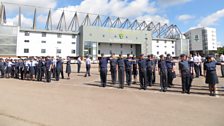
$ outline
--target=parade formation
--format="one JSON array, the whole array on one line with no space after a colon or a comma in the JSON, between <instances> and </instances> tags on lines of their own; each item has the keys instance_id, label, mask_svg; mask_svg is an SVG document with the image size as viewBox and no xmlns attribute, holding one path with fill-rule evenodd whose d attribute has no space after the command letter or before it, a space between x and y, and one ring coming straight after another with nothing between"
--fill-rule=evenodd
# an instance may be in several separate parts
<instances>
[{"instance_id":1,"label":"parade formation","mask_svg":"<svg viewBox=\"0 0 224 126\"><path fill-rule=\"evenodd\" d=\"M152 55L145 56L142 54L137 58L128 54L126 58L123 58L123 55L120 54L118 58L115 57L115 53L112 53L110 57L105 57L103 53L99 59L99 68L101 84L100 87L106 87L108 84L107 78L108 70L108 64L110 64L109 70L111 75L111 85L119 84L119 88L122 89L125 87L125 81L128 87L132 86L132 84L136 84L139 82L140 87L140 89L146 90L155 84L156 76L156 72L157 70L160 77L160 92L166 92L168 88L173 88L173 81L177 76L177 70L179 70L179 76L181 77L182 93L190 94L191 85L194 78L198 78L200 76L204 76L206 79L205 83L209 85L209 91L211 96L216 96L216 89L215 85L219 83L218 78L216 71L216 65L221 65L222 74L224 65L223 60L223 55L220 56L220 62L217 62L212 55L208 55L204 61L199 54L195 54L192 56L188 56L184 54L180 55L179 60L174 60L169 53L166 56L162 55L158 58L151 54ZM13 78L22 80L41 81L50 83L53 77L58 82L60 78L64 80L64 74L63 63L66 63L66 67L67 79L70 79L71 69L71 61L69 57L66 58L68 59L64 62L61 57L31 57L29 58L21 59L17 59L5 58L7 59L0 58L0 72L1 78ZM90 76L91 60L89 56L87 56L85 61L86 67L86 71L84 77ZM80 72L82 61L79 56L77 59L77 73L81 73ZM204 73L202 73L202 65L204 69ZM138 80L137 78L139 75L139 81ZM179 67L177 69L177 63Z\"/></svg>"}]
</instances>

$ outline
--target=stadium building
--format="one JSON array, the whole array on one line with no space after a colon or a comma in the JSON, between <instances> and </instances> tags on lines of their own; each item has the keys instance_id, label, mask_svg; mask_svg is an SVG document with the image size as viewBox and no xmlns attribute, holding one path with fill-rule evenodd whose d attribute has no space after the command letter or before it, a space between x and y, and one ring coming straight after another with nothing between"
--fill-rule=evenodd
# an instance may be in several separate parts
<instances>
[{"instance_id":1,"label":"stadium building","mask_svg":"<svg viewBox=\"0 0 224 126\"><path fill-rule=\"evenodd\" d=\"M103 16L99 15L74 12L69 12L70 14L65 10L61 11L61 15L56 25L54 24L55 20L52 14L52 12L49 8L45 24L39 25L37 15L39 8L37 7L29 6L33 11L33 19L32 26L27 27L23 25L22 15L22 10L28 5L12 5L18 7L18 23L9 24L7 21L7 5L11 3L2 3L0 11L0 56L9 56L13 57L22 56L60 56L64 58L67 56L74 57L81 56L83 57L87 55L91 56L93 60L96 59L103 53L108 57L111 53L127 55L128 53L137 56L144 53L145 55L152 54L158 56L162 54L170 54L173 56L177 56L182 53L189 54L189 42L181 33L177 26L172 24L170 25L150 22L126 19L118 17Z\"/></svg>"}]
</instances>

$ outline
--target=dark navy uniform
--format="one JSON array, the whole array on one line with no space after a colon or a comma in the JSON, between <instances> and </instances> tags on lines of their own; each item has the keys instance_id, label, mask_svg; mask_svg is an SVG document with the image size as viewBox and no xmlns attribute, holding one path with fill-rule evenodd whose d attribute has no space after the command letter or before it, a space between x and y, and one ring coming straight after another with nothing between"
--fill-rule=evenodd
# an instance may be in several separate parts
<instances>
[{"instance_id":1,"label":"dark navy uniform","mask_svg":"<svg viewBox=\"0 0 224 126\"><path fill-rule=\"evenodd\" d=\"M108 58L106 58L102 57L99 62L100 73L101 85L102 87L106 87L107 79L107 70Z\"/></svg>"},{"instance_id":2,"label":"dark navy uniform","mask_svg":"<svg viewBox=\"0 0 224 126\"><path fill-rule=\"evenodd\" d=\"M181 74L182 84L182 92L185 93L190 93L191 81L191 71L190 66L188 61L180 61L179 64L179 69Z\"/></svg>"},{"instance_id":3,"label":"dark navy uniform","mask_svg":"<svg viewBox=\"0 0 224 126\"><path fill-rule=\"evenodd\" d=\"M0 68L1 78L3 78L5 73L4 70L6 65L5 62L4 63L2 59L1 58L0 64Z\"/></svg>"},{"instance_id":4,"label":"dark navy uniform","mask_svg":"<svg viewBox=\"0 0 224 126\"><path fill-rule=\"evenodd\" d=\"M139 74L140 88L146 90L147 88L147 77L146 70L147 66L146 61L145 59L139 59L138 62L139 70Z\"/></svg>"},{"instance_id":5,"label":"dark navy uniform","mask_svg":"<svg viewBox=\"0 0 224 126\"><path fill-rule=\"evenodd\" d=\"M172 59L168 59L167 61L166 59L167 71L168 75L167 73L168 77L168 85L170 88L173 84L173 80L175 76L175 72L173 70L174 65L175 67L175 63L170 60Z\"/></svg>"},{"instance_id":6,"label":"dark navy uniform","mask_svg":"<svg viewBox=\"0 0 224 126\"><path fill-rule=\"evenodd\" d=\"M159 60L158 65L160 77L160 83L161 91L165 91L164 92L167 90L168 84L167 69L166 61L164 60Z\"/></svg>"},{"instance_id":7,"label":"dark navy uniform","mask_svg":"<svg viewBox=\"0 0 224 126\"><path fill-rule=\"evenodd\" d=\"M37 68L37 81L42 81L43 73L42 69L44 65L41 59L38 61Z\"/></svg>"},{"instance_id":8,"label":"dark navy uniform","mask_svg":"<svg viewBox=\"0 0 224 126\"><path fill-rule=\"evenodd\" d=\"M33 77L35 74L35 63L36 62L32 61L31 60L29 68L30 78L33 79Z\"/></svg>"},{"instance_id":9,"label":"dark navy uniform","mask_svg":"<svg viewBox=\"0 0 224 126\"><path fill-rule=\"evenodd\" d=\"M24 78L24 76L25 64L23 60L22 59L19 63L19 67L20 79L23 80Z\"/></svg>"},{"instance_id":10,"label":"dark navy uniform","mask_svg":"<svg viewBox=\"0 0 224 126\"><path fill-rule=\"evenodd\" d=\"M47 59L45 63L46 67L46 76L45 74L46 78L46 82L51 82L51 70L52 62L49 58L48 61Z\"/></svg>"},{"instance_id":11,"label":"dark navy uniform","mask_svg":"<svg viewBox=\"0 0 224 126\"><path fill-rule=\"evenodd\" d=\"M153 75L154 65L154 61L149 59L147 59L147 78L148 86L151 86L152 84Z\"/></svg>"},{"instance_id":12,"label":"dark navy uniform","mask_svg":"<svg viewBox=\"0 0 224 126\"><path fill-rule=\"evenodd\" d=\"M117 79L117 59L110 59L110 69L111 75L112 83L115 84Z\"/></svg>"},{"instance_id":13,"label":"dark navy uniform","mask_svg":"<svg viewBox=\"0 0 224 126\"><path fill-rule=\"evenodd\" d=\"M125 67L124 69L125 66L124 59L120 58L119 57L117 61L118 67L118 74L119 86L120 88L124 88L124 71Z\"/></svg>"},{"instance_id":14,"label":"dark navy uniform","mask_svg":"<svg viewBox=\"0 0 224 126\"><path fill-rule=\"evenodd\" d=\"M63 64L61 60L58 59L56 62L56 81L59 81L60 76L59 78L60 74L60 73L62 69L62 64Z\"/></svg>"},{"instance_id":15,"label":"dark navy uniform","mask_svg":"<svg viewBox=\"0 0 224 126\"><path fill-rule=\"evenodd\" d=\"M17 79L19 79L19 62L17 61L13 64L15 64L15 73L14 77Z\"/></svg>"},{"instance_id":16,"label":"dark navy uniform","mask_svg":"<svg viewBox=\"0 0 224 126\"><path fill-rule=\"evenodd\" d=\"M210 62L205 62L204 66L204 70L206 70L206 84L209 84L214 85L218 83L219 82L218 79L216 72L216 65L220 65L220 64L214 61Z\"/></svg>"},{"instance_id":17,"label":"dark navy uniform","mask_svg":"<svg viewBox=\"0 0 224 126\"><path fill-rule=\"evenodd\" d=\"M124 60L125 64L126 80L126 82L128 86L130 86L132 82L132 64L133 64L131 60L133 59L130 58L128 58Z\"/></svg>"},{"instance_id":18,"label":"dark navy uniform","mask_svg":"<svg viewBox=\"0 0 224 126\"><path fill-rule=\"evenodd\" d=\"M133 58L134 62L133 60L133 72L132 73L134 77L134 82L133 82L135 85L137 78L138 73L137 66L137 60Z\"/></svg>"}]
</instances>

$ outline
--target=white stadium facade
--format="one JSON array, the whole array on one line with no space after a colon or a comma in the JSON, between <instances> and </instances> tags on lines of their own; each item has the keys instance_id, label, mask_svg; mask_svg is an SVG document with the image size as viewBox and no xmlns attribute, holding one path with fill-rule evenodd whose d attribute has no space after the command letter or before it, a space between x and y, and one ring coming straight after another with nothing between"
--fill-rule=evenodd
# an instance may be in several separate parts
<instances>
[{"instance_id":1,"label":"white stadium facade","mask_svg":"<svg viewBox=\"0 0 224 126\"><path fill-rule=\"evenodd\" d=\"M2 3L0 10L0 57L6 57L43 56L60 56L64 58L68 56L73 57L81 56L82 57L89 55L93 60L96 59L103 53L108 56L112 53L125 55L129 53L137 56L144 53L145 55L152 54L158 56L162 54L170 54L173 56L177 56L183 53L189 54L189 40L184 37L176 25L171 24L171 25L128 19L123 18L81 13L77 12L68 12L73 14L68 18L66 10L61 11L61 15L57 21L52 17L52 9L47 10L46 23L41 25L42 29L38 23L38 10L41 10L40 7L29 6L30 10L33 10L32 15L32 26L24 26L22 16L23 18L22 10L28 6L26 5L20 5L12 4L14 6L18 6L18 22L11 24L7 23L7 5L12 5L9 3ZM58 22L56 25L52 22Z\"/></svg>"}]
</instances>

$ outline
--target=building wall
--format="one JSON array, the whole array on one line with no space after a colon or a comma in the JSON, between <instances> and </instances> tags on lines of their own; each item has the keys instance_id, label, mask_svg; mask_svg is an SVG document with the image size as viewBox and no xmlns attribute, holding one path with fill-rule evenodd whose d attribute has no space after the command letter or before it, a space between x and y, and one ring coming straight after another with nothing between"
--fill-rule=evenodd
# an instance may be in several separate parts
<instances>
[{"instance_id":1,"label":"building wall","mask_svg":"<svg viewBox=\"0 0 224 126\"><path fill-rule=\"evenodd\" d=\"M120 44L110 43L112 44L104 43L98 43L98 56L100 56L100 53L104 53L105 56L109 56L112 54L110 53L115 53L117 55L121 54L125 56L128 54L134 54L135 56L136 52L136 45L134 44Z\"/></svg>"},{"instance_id":2,"label":"building wall","mask_svg":"<svg viewBox=\"0 0 224 126\"><path fill-rule=\"evenodd\" d=\"M0 25L0 56L16 56L16 51L17 39L18 27L10 26L8 26Z\"/></svg>"},{"instance_id":3,"label":"building wall","mask_svg":"<svg viewBox=\"0 0 224 126\"><path fill-rule=\"evenodd\" d=\"M176 56L175 50L176 46L175 48L175 42L174 40L170 40L166 39L168 40L158 39L153 39L152 42L152 54L153 54L157 56L169 54L173 56Z\"/></svg>"},{"instance_id":4,"label":"building wall","mask_svg":"<svg viewBox=\"0 0 224 126\"><path fill-rule=\"evenodd\" d=\"M186 33L185 34L186 38L189 39L190 47L190 51L200 51L206 54L207 53L210 51L212 51L217 50L217 46L216 29L214 28L210 28L204 27L202 28L198 28L190 30Z\"/></svg>"},{"instance_id":5,"label":"building wall","mask_svg":"<svg viewBox=\"0 0 224 126\"><path fill-rule=\"evenodd\" d=\"M58 37L58 34L56 33L46 33L46 37L42 37L42 32L34 32L30 31L29 33L29 37L24 34L28 31L22 31L20 30L19 34L18 32L17 51L17 56L59 56L65 58L68 56L73 56L75 57L77 53L77 47L76 49L77 41L77 36L73 37L73 35L71 34L60 34ZM29 49L29 52L27 53L24 52L24 49ZM42 49L45 49L46 51L45 53L41 52ZM61 50L61 54L60 52L57 52L57 50ZM75 50L75 53L72 52L72 50ZM62 36L60 37L59 37L60 35Z\"/></svg>"}]
</instances>

